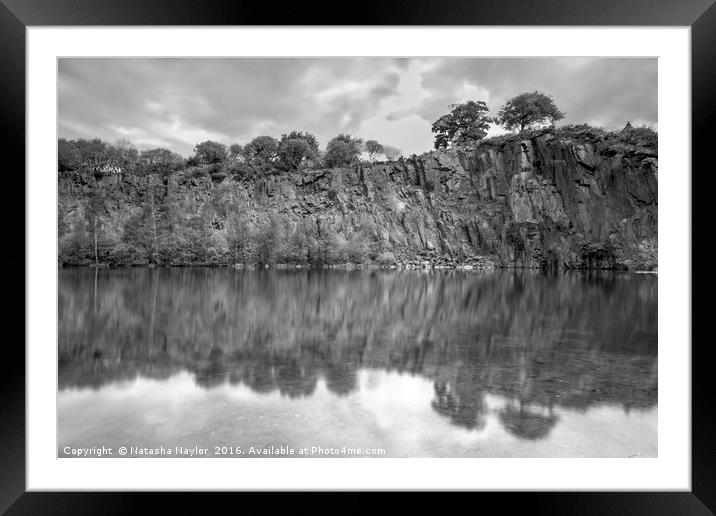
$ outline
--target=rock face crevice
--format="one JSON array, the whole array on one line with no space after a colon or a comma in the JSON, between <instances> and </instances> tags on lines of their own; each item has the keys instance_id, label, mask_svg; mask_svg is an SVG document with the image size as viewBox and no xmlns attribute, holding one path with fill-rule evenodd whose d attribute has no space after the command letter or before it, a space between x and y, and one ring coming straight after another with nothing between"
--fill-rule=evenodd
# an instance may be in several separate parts
<instances>
[{"instance_id":1,"label":"rock face crevice","mask_svg":"<svg viewBox=\"0 0 716 516\"><path fill-rule=\"evenodd\" d=\"M392 255L397 263L417 257L456 264L477 256L486 256L503 267L656 269L657 263L658 158L655 149L557 137L547 132L527 139L513 138L497 144L485 143L387 163L277 174L243 179L217 177L185 170L164 177L131 175L95 177L89 173L76 172L59 176L60 238L77 230L90 197L101 190L104 200L103 229L121 241L129 219L145 210L152 195L157 203L179 206L198 215L210 212L216 245L221 248L223 222L228 214L216 208L224 198L240 204L248 225L256 227L273 216L286 232L303 223L334 235L347 242L359 237L370 242L373 255Z\"/></svg>"}]
</instances>

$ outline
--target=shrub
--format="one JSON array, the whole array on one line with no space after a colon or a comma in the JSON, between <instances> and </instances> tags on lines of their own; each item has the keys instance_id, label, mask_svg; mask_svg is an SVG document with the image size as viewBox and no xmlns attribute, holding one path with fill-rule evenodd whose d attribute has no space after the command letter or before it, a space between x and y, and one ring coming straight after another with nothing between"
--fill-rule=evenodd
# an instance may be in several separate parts
<instances>
[{"instance_id":1,"label":"shrub","mask_svg":"<svg viewBox=\"0 0 716 516\"><path fill-rule=\"evenodd\" d=\"M635 127L629 126L619 132L617 138L622 142L631 145L652 148L656 148L658 143L658 135L655 130L647 126Z\"/></svg>"},{"instance_id":2,"label":"shrub","mask_svg":"<svg viewBox=\"0 0 716 516\"><path fill-rule=\"evenodd\" d=\"M147 254L146 250L142 248L137 248L132 245L125 242L119 242L110 249L107 261L111 266L144 265L148 263Z\"/></svg>"},{"instance_id":3,"label":"shrub","mask_svg":"<svg viewBox=\"0 0 716 516\"><path fill-rule=\"evenodd\" d=\"M582 259L588 268L614 268L616 261L616 250L613 244L607 241L608 242L587 242L581 245L580 254Z\"/></svg>"},{"instance_id":4,"label":"shrub","mask_svg":"<svg viewBox=\"0 0 716 516\"><path fill-rule=\"evenodd\" d=\"M385 266L392 265L395 263L395 257L393 253L391 252L386 252L379 254L376 260L378 264Z\"/></svg>"}]
</instances>

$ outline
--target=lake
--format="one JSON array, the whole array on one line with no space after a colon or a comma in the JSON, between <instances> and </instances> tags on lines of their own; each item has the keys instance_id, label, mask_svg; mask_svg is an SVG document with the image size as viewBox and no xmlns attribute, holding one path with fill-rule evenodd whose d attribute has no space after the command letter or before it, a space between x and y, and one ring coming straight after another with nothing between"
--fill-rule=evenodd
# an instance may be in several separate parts
<instances>
[{"instance_id":1,"label":"lake","mask_svg":"<svg viewBox=\"0 0 716 516\"><path fill-rule=\"evenodd\" d=\"M71 457L105 447L113 458L123 446L127 456L318 457L657 457L657 275L604 272L547 273L536 271L384 271L292 270L248 271L180 268L100 269L59 269L58 330L58 457Z\"/></svg>"}]
</instances>

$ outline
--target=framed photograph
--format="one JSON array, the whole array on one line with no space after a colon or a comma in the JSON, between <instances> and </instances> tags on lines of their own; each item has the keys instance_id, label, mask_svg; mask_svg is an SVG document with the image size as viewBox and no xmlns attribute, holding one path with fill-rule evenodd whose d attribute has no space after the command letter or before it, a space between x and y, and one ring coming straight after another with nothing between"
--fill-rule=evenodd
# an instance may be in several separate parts
<instances>
[{"instance_id":1,"label":"framed photograph","mask_svg":"<svg viewBox=\"0 0 716 516\"><path fill-rule=\"evenodd\" d=\"M10 514L125 513L146 503L131 491L530 491L530 511L568 513L710 514L715 504L712 393L706 378L707 356L692 340L692 167L706 168L714 110L716 9L711 1L603 2L456 2L442 11L425 2L360 9L353 25L241 2L185 2L33 1L1 0L2 110L9 151L18 172L6 180L19 206L6 205L6 221L24 213L23 258L8 249L8 275L25 294L7 316L25 320L25 353L17 345L3 393L1 509Z\"/></svg>"}]
</instances>

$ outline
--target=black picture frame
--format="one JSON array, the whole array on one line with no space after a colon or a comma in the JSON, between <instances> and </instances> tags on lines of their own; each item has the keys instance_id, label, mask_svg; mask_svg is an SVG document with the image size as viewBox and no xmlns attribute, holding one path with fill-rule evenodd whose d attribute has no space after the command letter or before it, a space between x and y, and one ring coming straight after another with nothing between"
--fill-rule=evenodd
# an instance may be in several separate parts
<instances>
[{"instance_id":1,"label":"black picture frame","mask_svg":"<svg viewBox=\"0 0 716 516\"><path fill-rule=\"evenodd\" d=\"M151 2L135 0L0 0L0 118L3 123L6 166L3 176L6 198L2 205L5 238L10 248L0 255L5 271L24 270L24 276L10 272L5 284L11 301L3 311L7 322L18 327L25 313L25 276L33 273L26 266L24 225L17 222L20 213L25 218L25 157L23 152L25 137L25 30L28 26L150 25L410 25L691 26L692 43L692 168L709 176L712 166L713 123L716 118L716 7L713 0L501 0L453 0L449 2L369 0L351 8L350 20L336 3L320 1L278 8L274 3L239 0L155 0ZM502 509L525 507L532 513L605 514L712 514L716 509L716 446L712 437L716 425L714 419L714 392L710 384L709 342L698 342L692 349L692 391L699 394L692 398L692 492L667 492L479 494L497 501ZM123 514L141 512L153 502L180 504L184 512L193 510L183 494L112 493L69 493L25 492L25 353L17 338L6 338L0 410L0 511L9 515L30 514ZM702 176L695 194L706 195ZM709 217L693 217L697 228ZM686 341L659 344L686 346ZM202 510L207 510L206 501L199 501Z\"/></svg>"}]
</instances>

